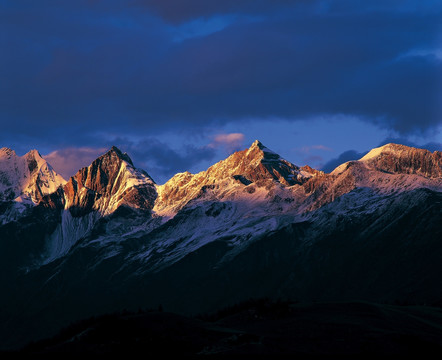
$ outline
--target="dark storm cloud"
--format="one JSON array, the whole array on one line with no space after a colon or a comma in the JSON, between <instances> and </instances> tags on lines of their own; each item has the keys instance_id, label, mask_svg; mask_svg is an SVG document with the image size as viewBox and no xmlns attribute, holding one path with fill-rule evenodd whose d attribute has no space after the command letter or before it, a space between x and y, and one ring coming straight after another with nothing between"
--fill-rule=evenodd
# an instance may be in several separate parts
<instances>
[{"instance_id":1,"label":"dark storm cloud","mask_svg":"<svg viewBox=\"0 0 442 360\"><path fill-rule=\"evenodd\" d=\"M146 171L159 183L165 182L178 172L189 171L194 166L206 161L212 161L216 153L216 146L186 146L179 150L173 149L169 145L154 138L148 138L135 142L127 139L119 138L114 138L111 143L117 144L122 151L127 152L136 167ZM74 175L79 170L84 167L89 166L95 159L108 151L109 147L95 147L91 148L85 147L70 147L57 150L43 156L55 170L66 179Z\"/></svg>"},{"instance_id":2,"label":"dark storm cloud","mask_svg":"<svg viewBox=\"0 0 442 360\"><path fill-rule=\"evenodd\" d=\"M279 117L294 120L318 115L351 114L404 134L426 131L440 125L442 111L440 42L441 6L433 2L405 1L366 2L302 1L233 1L134 1L85 1L3 1L0 23L0 117L3 141L17 133L62 146L91 146L87 142L94 138L102 145L100 134L104 131L127 135L143 133L154 134L173 127L198 129L211 123L241 121L245 118L265 119ZM204 22L192 26L202 27L197 35L182 41L175 40L181 28L174 23L201 17L209 18L230 13L260 15L255 19L233 19L220 30L212 33L204 31Z\"/></svg>"},{"instance_id":3,"label":"dark storm cloud","mask_svg":"<svg viewBox=\"0 0 442 360\"><path fill-rule=\"evenodd\" d=\"M331 172L332 171L337 167L342 164L346 162L354 160L358 160L368 153L368 151L364 152L358 152L354 150L348 150L339 155L338 157L330 160L326 163L325 163L321 169L323 171L327 173Z\"/></svg>"},{"instance_id":4,"label":"dark storm cloud","mask_svg":"<svg viewBox=\"0 0 442 360\"><path fill-rule=\"evenodd\" d=\"M278 11L296 10L301 11L306 8L310 10L336 12L343 13L385 11L413 12L432 11L440 9L438 0L425 1L403 0L372 0L368 1L346 0L213 0L209 1L205 0L133 0L130 5L142 7L150 10L159 15L167 21L175 23L201 17L209 17L214 15L234 13L253 14L266 14Z\"/></svg>"},{"instance_id":5,"label":"dark storm cloud","mask_svg":"<svg viewBox=\"0 0 442 360\"><path fill-rule=\"evenodd\" d=\"M174 149L167 144L154 138L148 138L135 142L125 139L117 139L113 141L118 145L121 150L127 152L133 161L135 166L145 170L159 183L163 183L175 174L179 172L189 171L195 165L207 160L212 160L215 156L217 150L213 147L203 146L199 147L188 145L179 150Z\"/></svg>"},{"instance_id":6,"label":"dark storm cloud","mask_svg":"<svg viewBox=\"0 0 442 360\"><path fill-rule=\"evenodd\" d=\"M137 6L146 7L166 20L175 23L177 23L200 17L207 17L219 14L234 13L257 14L265 12L271 12L282 7L287 7L294 4L301 3L308 3L308 0L213 0L209 1L205 0L190 0L186 1L178 0L135 0L131 3Z\"/></svg>"},{"instance_id":7,"label":"dark storm cloud","mask_svg":"<svg viewBox=\"0 0 442 360\"><path fill-rule=\"evenodd\" d=\"M208 37L194 40L173 48L169 57L161 66L159 74L169 74L170 78L164 76L158 86L164 90L174 87L174 97L169 99L173 109L181 109L180 113L195 118L223 117L228 118L279 116L299 118L316 114L352 113L403 132L423 130L440 123L441 102L437 100L440 95L441 61L427 56L401 56L418 45L431 48L435 46L432 38L437 17L433 17L428 23L407 16L395 18L380 14L351 17L313 18L237 25ZM164 106L160 112L167 115L168 109ZM166 104L155 102L159 107Z\"/></svg>"}]
</instances>

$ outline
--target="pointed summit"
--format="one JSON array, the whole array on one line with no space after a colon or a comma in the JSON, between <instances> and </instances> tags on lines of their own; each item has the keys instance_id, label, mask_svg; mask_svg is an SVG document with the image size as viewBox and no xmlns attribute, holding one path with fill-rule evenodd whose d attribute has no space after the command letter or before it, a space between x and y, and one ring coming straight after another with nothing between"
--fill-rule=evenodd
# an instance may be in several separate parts
<instances>
[{"instance_id":1,"label":"pointed summit","mask_svg":"<svg viewBox=\"0 0 442 360\"><path fill-rule=\"evenodd\" d=\"M250 147L244 151L236 153L238 162L240 165L241 176L252 182L262 179L271 179L288 186L305 182L309 178L315 175L316 171L309 172L307 169L302 169L295 165L284 159L278 154L268 148L258 140L255 140ZM235 157L234 153L231 157ZM230 159L229 157L226 161Z\"/></svg>"},{"instance_id":2,"label":"pointed summit","mask_svg":"<svg viewBox=\"0 0 442 360\"><path fill-rule=\"evenodd\" d=\"M93 210L97 211L103 215L107 215L113 212L121 205L126 205L133 208L148 209L152 208L156 194L154 182L150 176L143 170L135 168L130 158L126 153L122 153L116 146L112 146L112 148L92 162L88 167L83 168L76 173L64 187L65 197L65 208L70 209L72 214L80 216Z\"/></svg>"},{"instance_id":3,"label":"pointed summit","mask_svg":"<svg viewBox=\"0 0 442 360\"><path fill-rule=\"evenodd\" d=\"M25 157L30 158L42 158L42 157L38 150L34 149L30 150L26 155L25 153Z\"/></svg>"},{"instance_id":4,"label":"pointed summit","mask_svg":"<svg viewBox=\"0 0 442 360\"><path fill-rule=\"evenodd\" d=\"M251 145L249 149L256 148L258 148L262 150L262 149L266 147L258 140L255 140Z\"/></svg>"},{"instance_id":5,"label":"pointed summit","mask_svg":"<svg viewBox=\"0 0 442 360\"><path fill-rule=\"evenodd\" d=\"M34 149L27 153L23 156L27 161L30 173L31 172L32 173L37 169L39 169L46 165L47 163L42 157L38 151Z\"/></svg>"},{"instance_id":6,"label":"pointed summit","mask_svg":"<svg viewBox=\"0 0 442 360\"><path fill-rule=\"evenodd\" d=\"M114 146L112 146L107 152L98 158L97 157L96 161L101 159L104 158L110 158L108 159L116 158L126 162L133 166L134 166L132 161L128 154L127 153L123 153L118 147Z\"/></svg>"},{"instance_id":7,"label":"pointed summit","mask_svg":"<svg viewBox=\"0 0 442 360\"><path fill-rule=\"evenodd\" d=\"M188 203L196 199L207 197L219 197L225 200L230 196L234 198L238 196L250 196L244 194L255 194L251 197L257 197L255 192L257 188L264 189L262 193L266 193L274 187L299 185L304 183L321 172L305 167L301 168L282 158L276 153L264 146L260 141L255 140L249 148L232 154L228 158L213 165L206 170L194 175L187 173L177 174L163 185L159 187L159 199L154 210L161 214L174 214Z\"/></svg>"},{"instance_id":8,"label":"pointed summit","mask_svg":"<svg viewBox=\"0 0 442 360\"><path fill-rule=\"evenodd\" d=\"M262 144L259 140L255 140L250 147L246 150L245 155L246 161L252 162L260 162L264 161L267 162L280 161L281 159L280 155L271 150Z\"/></svg>"},{"instance_id":9,"label":"pointed summit","mask_svg":"<svg viewBox=\"0 0 442 360\"><path fill-rule=\"evenodd\" d=\"M251 145L249 149L249 150L252 149L257 148L262 151L265 152L276 154L276 153L264 145L261 141L257 140L255 140Z\"/></svg>"},{"instance_id":10,"label":"pointed summit","mask_svg":"<svg viewBox=\"0 0 442 360\"><path fill-rule=\"evenodd\" d=\"M22 156L17 156L15 152L7 147L0 149L0 201L7 201L14 200L31 204L37 204L44 196L56 191L59 186L67 182L60 176L54 170L41 156L37 150L32 150Z\"/></svg>"}]
</instances>

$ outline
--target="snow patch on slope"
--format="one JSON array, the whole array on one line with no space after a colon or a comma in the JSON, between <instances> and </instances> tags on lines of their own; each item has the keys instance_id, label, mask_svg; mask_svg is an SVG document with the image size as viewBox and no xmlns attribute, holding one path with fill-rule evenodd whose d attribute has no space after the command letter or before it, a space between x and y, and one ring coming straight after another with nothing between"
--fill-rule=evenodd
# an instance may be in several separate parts
<instances>
[{"instance_id":1,"label":"snow patch on slope","mask_svg":"<svg viewBox=\"0 0 442 360\"><path fill-rule=\"evenodd\" d=\"M86 236L91 231L99 216L95 211L81 217L73 217L70 212L66 210L62 212L61 222L50 236L46 240L48 245L47 254L43 264L46 264L66 254L78 240Z\"/></svg>"},{"instance_id":2,"label":"snow patch on slope","mask_svg":"<svg viewBox=\"0 0 442 360\"><path fill-rule=\"evenodd\" d=\"M108 215L116 211L118 207L122 204L122 200L124 200L124 194L130 189L134 187L145 186L153 186L155 185L152 179L144 172L140 170L135 168L131 165L126 162L127 161L122 161L119 171L114 184L113 183L113 188L118 189L110 198L108 204L105 209L100 209L103 216ZM121 180L121 185L117 187L116 183ZM103 202L107 203L106 198L103 198Z\"/></svg>"}]
</instances>

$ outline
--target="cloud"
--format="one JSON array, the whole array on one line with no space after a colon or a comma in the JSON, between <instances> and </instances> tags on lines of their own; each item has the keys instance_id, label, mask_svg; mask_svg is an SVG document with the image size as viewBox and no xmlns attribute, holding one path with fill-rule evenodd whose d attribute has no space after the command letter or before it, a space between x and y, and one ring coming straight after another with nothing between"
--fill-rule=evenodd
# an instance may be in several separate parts
<instances>
[{"instance_id":1,"label":"cloud","mask_svg":"<svg viewBox=\"0 0 442 360\"><path fill-rule=\"evenodd\" d=\"M289 12L294 10L301 11L306 8L315 13L324 14L335 14L378 13L395 11L395 12L424 14L431 12L437 12L441 7L439 1L399 0L372 0L368 1L346 0L213 0L209 1L205 0L189 0L185 1L177 0L133 0L130 5L149 10L160 16L166 21L173 23L182 23L197 18L206 18L218 15L227 14L249 14L260 15L278 12Z\"/></svg>"},{"instance_id":2,"label":"cloud","mask_svg":"<svg viewBox=\"0 0 442 360\"><path fill-rule=\"evenodd\" d=\"M217 153L215 148L208 146L181 145L179 149L174 149L168 144L152 137L148 137L137 141L132 141L125 138L117 138L113 141L122 151L127 152L133 161L135 166L146 170L153 178L158 183L163 183L179 172L190 171L200 164L214 159Z\"/></svg>"},{"instance_id":3,"label":"cloud","mask_svg":"<svg viewBox=\"0 0 442 360\"><path fill-rule=\"evenodd\" d=\"M442 109L442 63L438 56L400 56L421 49L439 49L442 18L441 3L432 1L374 1L367 5L362 1L232 1L155 1L126 2L112 0L98 1L59 2L55 7L51 1L2 2L0 31L8 36L0 37L0 100L1 142L20 135L36 142L54 142L58 146L87 146L93 142L94 134L105 129L126 136L144 134L151 136L171 129L199 131L207 125L234 124L250 118L257 122L277 118L293 121L339 115L352 115L403 135L431 133L441 123ZM240 15L216 32L194 30L199 36L176 42L177 33L187 20L230 13L259 15L255 22Z\"/></svg>"},{"instance_id":4,"label":"cloud","mask_svg":"<svg viewBox=\"0 0 442 360\"><path fill-rule=\"evenodd\" d=\"M349 150L340 154L338 157L328 161L322 166L321 170L327 173L331 172L332 171L338 166L346 162L354 160L358 160L368 153L368 151L364 152L358 152L354 150Z\"/></svg>"},{"instance_id":5,"label":"cloud","mask_svg":"<svg viewBox=\"0 0 442 360\"><path fill-rule=\"evenodd\" d=\"M303 163L312 167L313 168L322 168L322 167L324 163L324 159L322 156L316 155L310 155L308 156L303 158Z\"/></svg>"},{"instance_id":6,"label":"cloud","mask_svg":"<svg viewBox=\"0 0 442 360\"><path fill-rule=\"evenodd\" d=\"M165 182L178 172L189 171L193 168L201 163L213 160L216 154L216 149L210 146L199 146L185 145L178 149L173 149L169 145L154 138L144 138L138 141L133 141L126 138L116 138L111 141L124 152L127 152L136 167L140 168L146 171L159 183ZM100 148L92 148L82 147L78 148L72 147L60 149L43 156L44 159L53 167L55 171L61 175L67 180L83 167L88 166L97 158L109 150L111 146Z\"/></svg>"},{"instance_id":7,"label":"cloud","mask_svg":"<svg viewBox=\"0 0 442 360\"><path fill-rule=\"evenodd\" d=\"M298 148L291 149L301 159L301 163L308 165L314 168L321 168L324 164L324 157L318 154L322 152L330 152L334 149L321 144L315 145L309 145Z\"/></svg>"},{"instance_id":8,"label":"cloud","mask_svg":"<svg viewBox=\"0 0 442 360\"><path fill-rule=\"evenodd\" d=\"M309 146L305 146L299 149L300 152L303 153L309 154L312 150L329 151L333 151L333 149L324 145L311 145Z\"/></svg>"},{"instance_id":9,"label":"cloud","mask_svg":"<svg viewBox=\"0 0 442 360\"><path fill-rule=\"evenodd\" d=\"M213 0L209 1L205 0L189 0L185 1L177 0L135 0L132 4L140 7L144 7L154 12L169 22L176 23L181 23L193 19L203 17L208 17L220 14L242 13L255 14L270 12L276 8L287 7L287 5L299 3L306 3L306 1L298 0Z\"/></svg>"},{"instance_id":10,"label":"cloud","mask_svg":"<svg viewBox=\"0 0 442 360\"><path fill-rule=\"evenodd\" d=\"M89 148L85 147L77 148L71 147L54 151L42 157L54 168L54 170L66 179L76 174L77 171L84 167L88 166L98 157L107 151L109 149L103 148Z\"/></svg>"},{"instance_id":11,"label":"cloud","mask_svg":"<svg viewBox=\"0 0 442 360\"><path fill-rule=\"evenodd\" d=\"M213 148L222 147L227 150L227 152L231 153L242 149L245 137L243 133L230 133L228 134L218 134L214 136L214 141L207 146Z\"/></svg>"}]
</instances>

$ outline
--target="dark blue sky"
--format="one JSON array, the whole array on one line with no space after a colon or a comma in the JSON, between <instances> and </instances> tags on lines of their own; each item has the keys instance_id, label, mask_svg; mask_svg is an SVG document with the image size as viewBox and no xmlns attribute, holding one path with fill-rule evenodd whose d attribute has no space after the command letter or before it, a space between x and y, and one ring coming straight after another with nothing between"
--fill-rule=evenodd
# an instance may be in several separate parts
<instances>
[{"instance_id":1,"label":"dark blue sky","mask_svg":"<svg viewBox=\"0 0 442 360\"><path fill-rule=\"evenodd\" d=\"M66 177L114 144L130 154L136 165L146 169L159 184L180 170L201 171L235 150L247 148L256 138L294 163L329 170L336 164L357 157L369 149L390 141L441 150L442 139L442 2L438 0L253 0L74 0L0 0L0 146L13 147L20 155L35 147Z\"/></svg>"}]
</instances>

